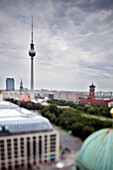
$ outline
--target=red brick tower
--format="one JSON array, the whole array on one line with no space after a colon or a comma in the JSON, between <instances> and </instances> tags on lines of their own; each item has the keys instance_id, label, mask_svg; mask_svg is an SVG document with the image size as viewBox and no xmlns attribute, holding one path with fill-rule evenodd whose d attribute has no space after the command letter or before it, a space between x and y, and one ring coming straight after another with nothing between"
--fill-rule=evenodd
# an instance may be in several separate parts
<instances>
[{"instance_id":1,"label":"red brick tower","mask_svg":"<svg viewBox=\"0 0 113 170\"><path fill-rule=\"evenodd\" d=\"M94 98L95 96L95 87L92 82L92 85L88 86L90 87L90 90L89 97Z\"/></svg>"}]
</instances>

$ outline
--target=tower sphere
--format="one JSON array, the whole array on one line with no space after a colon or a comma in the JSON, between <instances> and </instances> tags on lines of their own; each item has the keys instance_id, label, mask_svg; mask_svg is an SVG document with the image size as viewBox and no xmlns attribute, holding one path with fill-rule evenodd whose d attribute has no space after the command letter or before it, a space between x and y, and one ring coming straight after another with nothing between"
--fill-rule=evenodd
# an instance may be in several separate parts
<instances>
[{"instance_id":1,"label":"tower sphere","mask_svg":"<svg viewBox=\"0 0 113 170\"><path fill-rule=\"evenodd\" d=\"M29 51L29 55L32 57L34 57L36 54L35 50L31 49Z\"/></svg>"}]
</instances>

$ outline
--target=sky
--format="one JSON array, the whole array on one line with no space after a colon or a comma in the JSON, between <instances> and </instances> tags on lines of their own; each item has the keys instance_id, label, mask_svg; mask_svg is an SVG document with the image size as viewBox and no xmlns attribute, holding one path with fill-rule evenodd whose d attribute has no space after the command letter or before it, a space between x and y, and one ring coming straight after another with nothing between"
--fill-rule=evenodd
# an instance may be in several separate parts
<instances>
[{"instance_id":1,"label":"sky","mask_svg":"<svg viewBox=\"0 0 113 170\"><path fill-rule=\"evenodd\" d=\"M31 36L31 16L33 16L34 24L34 40L36 55L34 61L34 75L35 79L34 83L35 89L63 90L76 91L88 91L89 87L92 83L96 86L96 91L113 91L113 20L113 0L31 0L0 0L0 89L6 89L6 78L10 77L15 79L15 88L19 90L20 80L22 79L24 88L30 88L30 69L31 61L28 53L30 48Z\"/></svg>"}]
</instances>

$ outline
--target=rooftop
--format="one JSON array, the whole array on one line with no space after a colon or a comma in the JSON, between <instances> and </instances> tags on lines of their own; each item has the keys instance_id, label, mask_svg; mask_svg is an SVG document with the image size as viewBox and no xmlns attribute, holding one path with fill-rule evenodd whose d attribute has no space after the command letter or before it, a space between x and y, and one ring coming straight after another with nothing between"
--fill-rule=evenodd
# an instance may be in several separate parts
<instances>
[{"instance_id":1,"label":"rooftop","mask_svg":"<svg viewBox=\"0 0 113 170\"><path fill-rule=\"evenodd\" d=\"M0 102L0 135L4 133L2 132L8 132L8 134L15 133L24 133L33 132L40 131L38 132L45 131L52 131L53 129L53 128L48 119L41 116L26 109L22 108L21 108L17 105L10 102L2 101L4 102Z\"/></svg>"}]
</instances>

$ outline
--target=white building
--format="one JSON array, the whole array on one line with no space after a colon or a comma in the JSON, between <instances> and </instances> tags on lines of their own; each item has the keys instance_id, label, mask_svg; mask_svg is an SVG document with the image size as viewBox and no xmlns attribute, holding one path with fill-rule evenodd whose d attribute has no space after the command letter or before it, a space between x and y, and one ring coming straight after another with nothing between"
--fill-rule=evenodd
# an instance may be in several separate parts
<instances>
[{"instance_id":1,"label":"white building","mask_svg":"<svg viewBox=\"0 0 113 170\"><path fill-rule=\"evenodd\" d=\"M9 102L3 101L4 102L0 102L0 169L6 168L6 169L10 168L15 169L15 167L20 166L26 167L30 165L34 165L38 166L41 162L48 162L59 159L59 133L55 130L53 128L48 119L31 112L32 111L27 110Z\"/></svg>"}]
</instances>

